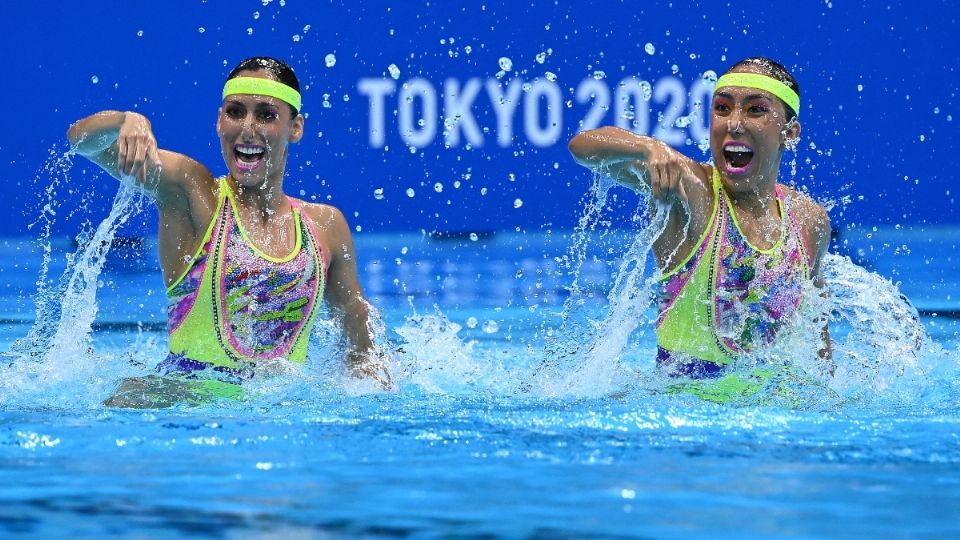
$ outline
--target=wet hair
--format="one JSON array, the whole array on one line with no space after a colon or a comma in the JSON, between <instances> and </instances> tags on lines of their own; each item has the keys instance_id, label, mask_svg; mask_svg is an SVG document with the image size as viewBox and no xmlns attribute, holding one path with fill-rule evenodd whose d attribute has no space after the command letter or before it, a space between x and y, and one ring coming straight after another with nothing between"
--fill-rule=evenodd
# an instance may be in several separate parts
<instances>
[{"instance_id":1,"label":"wet hair","mask_svg":"<svg viewBox=\"0 0 960 540\"><path fill-rule=\"evenodd\" d=\"M789 71L781 64L769 58L760 56L743 59L731 66L725 73L731 73L741 67L750 66L759 69L761 73L777 80L787 85L800 96L800 89L798 83ZM787 120L789 121L797 116L797 112L781 100L787 113Z\"/></svg>"},{"instance_id":2,"label":"wet hair","mask_svg":"<svg viewBox=\"0 0 960 540\"><path fill-rule=\"evenodd\" d=\"M265 71L275 80L300 92L300 83L292 67L283 61L270 57L262 56L246 58L234 67L227 77L228 80L238 77L242 71ZM290 108L293 119L300 113L291 105Z\"/></svg>"}]
</instances>

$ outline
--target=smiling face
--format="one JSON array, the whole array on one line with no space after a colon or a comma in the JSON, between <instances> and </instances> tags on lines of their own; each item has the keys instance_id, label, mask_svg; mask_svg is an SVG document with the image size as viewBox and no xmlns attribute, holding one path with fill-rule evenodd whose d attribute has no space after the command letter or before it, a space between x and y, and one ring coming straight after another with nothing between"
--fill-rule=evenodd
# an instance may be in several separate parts
<instances>
[{"instance_id":1,"label":"smiling face","mask_svg":"<svg viewBox=\"0 0 960 540\"><path fill-rule=\"evenodd\" d=\"M299 141L303 134L303 116L298 114L294 116L288 104L274 97L258 95L234 94L226 97L220 109L217 124L217 131L221 141L221 150L231 176L239 186L251 187L264 185L267 181L282 182L284 168L286 163L288 143ZM269 72L262 70L241 72L239 76L271 79Z\"/></svg>"},{"instance_id":2,"label":"smiling face","mask_svg":"<svg viewBox=\"0 0 960 540\"><path fill-rule=\"evenodd\" d=\"M719 89L713 98L710 131L711 149L717 169L726 188L731 192L742 192L772 189L775 184L785 139L799 137L800 125L795 121L788 124L786 108L780 99L765 91L753 88L728 86ZM747 65L733 71L747 73L762 73Z\"/></svg>"}]
</instances>

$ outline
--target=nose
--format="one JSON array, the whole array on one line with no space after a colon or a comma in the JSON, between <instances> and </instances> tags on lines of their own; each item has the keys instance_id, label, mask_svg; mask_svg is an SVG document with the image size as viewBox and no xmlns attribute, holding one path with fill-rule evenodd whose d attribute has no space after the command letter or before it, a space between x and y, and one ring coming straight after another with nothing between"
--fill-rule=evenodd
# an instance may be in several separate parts
<instances>
[{"instance_id":1,"label":"nose","mask_svg":"<svg viewBox=\"0 0 960 540\"><path fill-rule=\"evenodd\" d=\"M734 107L727 119L727 127L729 132L734 133L740 133L743 131L742 118L742 109L739 107Z\"/></svg>"},{"instance_id":2,"label":"nose","mask_svg":"<svg viewBox=\"0 0 960 540\"><path fill-rule=\"evenodd\" d=\"M255 124L254 118L252 114L247 114L241 122L241 134L244 142L253 142L255 132L254 128Z\"/></svg>"}]
</instances>

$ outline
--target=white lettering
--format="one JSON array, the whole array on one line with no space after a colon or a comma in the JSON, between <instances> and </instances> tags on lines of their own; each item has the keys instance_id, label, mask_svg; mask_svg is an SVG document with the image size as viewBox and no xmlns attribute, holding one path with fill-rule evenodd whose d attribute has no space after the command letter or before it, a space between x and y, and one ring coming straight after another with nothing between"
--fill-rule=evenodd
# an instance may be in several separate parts
<instances>
[{"instance_id":1,"label":"white lettering","mask_svg":"<svg viewBox=\"0 0 960 540\"><path fill-rule=\"evenodd\" d=\"M603 81L593 78L587 78L582 80L576 91L576 96L578 103L592 103L590 109L578 126L581 132L599 127L604 117L609 110L610 100L610 92L608 87Z\"/></svg>"},{"instance_id":2,"label":"white lettering","mask_svg":"<svg viewBox=\"0 0 960 540\"><path fill-rule=\"evenodd\" d=\"M522 90L522 82L518 79L513 79L508 83L506 92L502 92L500 82L494 78L489 78L486 83L486 88L496 117L497 127L497 141L500 147L508 147L513 141L513 119L514 113L519 103L519 96Z\"/></svg>"},{"instance_id":3,"label":"white lettering","mask_svg":"<svg viewBox=\"0 0 960 540\"><path fill-rule=\"evenodd\" d=\"M374 148L382 148L385 143L385 97L395 92L395 84L392 80L381 78L361 78L358 83L358 92L362 95L369 96L369 145Z\"/></svg>"},{"instance_id":4,"label":"white lettering","mask_svg":"<svg viewBox=\"0 0 960 540\"><path fill-rule=\"evenodd\" d=\"M444 133L446 146L455 147L460 144L460 133L462 129L468 143L476 148L483 145L483 136L471 109L474 101L481 88L480 79L476 78L469 79L461 92L458 79L449 78L445 81L444 90Z\"/></svg>"},{"instance_id":5,"label":"white lettering","mask_svg":"<svg viewBox=\"0 0 960 540\"><path fill-rule=\"evenodd\" d=\"M405 144L418 148L424 148L432 142L436 134L438 116L436 91L430 82L422 78L414 78L403 84L399 96L399 103L398 118L400 134ZM415 122L414 102L418 97L422 103L422 116L419 122Z\"/></svg>"},{"instance_id":6,"label":"white lettering","mask_svg":"<svg viewBox=\"0 0 960 540\"><path fill-rule=\"evenodd\" d=\"M671 76L665 76L656 83L653 92L653 99L658 103L665 105L664 113L658 114L657 128L653 131L655 137L672 146L678 147L684 143L686 138L681 130L677 128L676 123L683 111L686 103L686 92L682 82L678 78Z\"/></svg>"},{"instance_id":7,"label":"white lettering","mask_svg":"<svg viewBox=\"0 0 960 540\"><path fill-rule=\"evenodd\" d=\"M709 120L711 112L713 91L716 83L708 82L701 78L694 83L690 91L690 95L691 109L689 114L691 121L689 127L690 136L696 144L701 144L705 141L709 141Z\"/></svg>"},{"instance_id":8,"label":"white lettering","mask_svg":"<svg viewBox=\"0 0 960 540\"><path fill-rule=\"evenodd\" d=\"M542 79L538 79L532 83L524 98L524 126L527 137L534 145L541 147L547 147L557 142L562 132L562 93L555 83ZM541 127L540 120L540 104L541 98L546 98L547 122Z\"/></svg>"},{"instance_id":9,"label":"white lettering","mask_svg":"<svg viewBox=\"0 0 960 540\"><path fill-rule=\"evenodd\" d=\"M651 89L649 84L635 77L627 77L620 82L615 91L615 125L641 135L647 135L649 131L649 119L650 111L649 102L651 95Z\"/></svg>"}]
</instances>

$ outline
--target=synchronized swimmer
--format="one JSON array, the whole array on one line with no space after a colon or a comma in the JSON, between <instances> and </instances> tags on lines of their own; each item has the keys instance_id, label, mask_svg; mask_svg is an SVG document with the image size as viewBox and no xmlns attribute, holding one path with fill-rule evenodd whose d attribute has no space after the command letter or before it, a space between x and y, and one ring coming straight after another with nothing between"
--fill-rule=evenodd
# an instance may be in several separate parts
<instances>
[{"instance_id":1,"label":"synchronized swimmer","mask_svg":"<svg viewBox=\"0 0 960 540\"><path fill-rule=\"evenodd\" d=\"M126 380L108 404L118 406L164 406L183 401L194 402L216 397L236 398L242 395L241 381L252 375L252 364L281 358L298 363L305 362L309 336L322 299L335 310L350 344L346 363L355 376L375 378L387 387L390 379L375 353L368 325L368 308L359 283L352 237L343 214L331 205L310 203L285 195L283 187L289 147L305 135L299 82L291 67L274 58L256 57L242 61L227 77L216 126L227 174L218 178L205 166L186 155L159 149L148 119L134 112L104 111L78 121L67 132L73 148L121 181L133 183L151 198L159 211L159 260L167 288L170 355L157 366L158 375Z\"/></svg>"},{"instance_id":2,"label":"synchronized swimmer","mask_svg":"<svg viewBox=\"0 0 960 540\"><path fill-rule=\"evenodd\" d=\"M74 123L67 135L75 150L120 180L134 184L150 196L158 208L160 264L167 287L170 353L157 367L158 374L126 380L107 405L155 407L220 398L242 398L242 384L258 363L278 359L305 362L309 334L322 299L334 309L350 342L346 363L354 374L390 385L389 375L376 354L368 326L368 307L359 284L351 234L342 213L330 205L309 203L283 194L283 184L289 146L304 137L299 81L290 66L273 58L257 57L242 61L227 77L216 127L228 173L219 179L209 169L186 155L159 149L147 118L134 112L103 111ZM733 65L717 82L711 109L710 146L714 164L698 163L656 139L609 127L579 133L568 146L578 163L602 171L628 187L651 190L653 212L667 212L665 228L652 245L661 277L658 283L657 364L669 377L715 382L713 387L693 386L693 393L720 402L755 389L763 381L762 371L743 378L726 371L735 358L771 344L797 312L808 282L825 292L821 266L831 236L827 212L807 196L777 181L783 152L799 140L799 88L793 76L779 63L758 56ZM832 363L829 331L824 323L819 357Z\"/></svg>"},{"instance_id":3,"label":"synchronized swimmer","mask_svg":"<svg viewBox=\"0 0 960 540\"><path fill-rule=\"evenodd\" d=\"M767 58L755 57L736 63L717 81L711 107L710 146L714 164L698 163L660 141L617 128L607 127L579 133L568 145L579 164L600 169L627 187L650 190L652 200L661 203L651 209L666 208L666 227L654 241L653 250L661 276L658 282L657 364L669 377L715 380L720 384L686 386L699 395L723 401L759 388L768 371L758 370L747 380L725 372L734 358L772 343L797 310L804 295L804 285L812 281L816 287L825 290L821 264L830 242L830 223L826 211L807 196L777 181L783 150L796 147L800 135L799 88L793 76L783 66ZM819 357L832 362L829 332L824 323Z\"/></svg>"}]
</instances>

